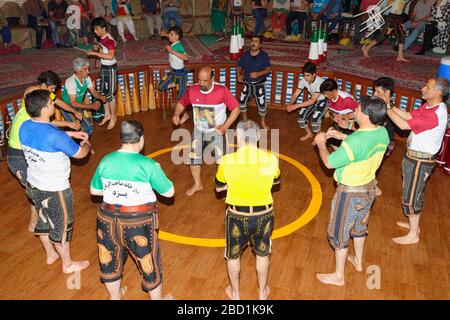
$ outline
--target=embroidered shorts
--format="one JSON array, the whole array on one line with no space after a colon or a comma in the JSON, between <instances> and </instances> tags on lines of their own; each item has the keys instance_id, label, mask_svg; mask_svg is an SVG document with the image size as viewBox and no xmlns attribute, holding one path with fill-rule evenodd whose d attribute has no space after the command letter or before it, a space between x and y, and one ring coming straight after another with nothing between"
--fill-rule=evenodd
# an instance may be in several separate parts
<instances>
[{"instance_id":1,"label":"embroidered shorts","mask_svg":"<svg viewBox=\"0 0 450 320\"><path fill-rule=\"evenodd\" d=\"M28 166L23 152L22 150L12 148L8 146L7 151L7 160L8 166L10 170L18 179L21 184L25 187L26 187L27 175L27 170Z\"/></svg>"},{"instance_id":2,"label":"embroidered shorts","mask_svg":"<svg viewBox=\"0 0 450 320\"><path fill-rule=\"evenodd\" d=\"M226 154L228 150L227 139L226 134L222 135L215 132L205 133L201 131L194 127L193 137L191 145L191 150L189 154L189 165L201 165L202 163L211 164L216 163L222 156Z\"/></svg>"}]
</instances>

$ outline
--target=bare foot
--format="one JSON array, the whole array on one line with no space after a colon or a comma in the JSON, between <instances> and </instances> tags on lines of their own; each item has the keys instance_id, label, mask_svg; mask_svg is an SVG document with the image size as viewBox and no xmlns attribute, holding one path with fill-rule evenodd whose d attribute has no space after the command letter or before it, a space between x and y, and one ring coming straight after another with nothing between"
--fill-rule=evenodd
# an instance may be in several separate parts
<instances>
[{"instance_id":1,"label":"bare foot","mask_svg":"<svg viewBox=\"0 0 450 320\"><path fill-rule=\"evenodd\" d=\"M397 224L399 226L403 228L410 229L410 227L409 223L405 222L398 221ZM420 235L420 229L419 227L418 232Z\"/></svg>"},{"instance_id":2,"label":"bare foot","mask_svg":"<svg viewBox=\"0 0 450 320\"><path fill-rule=\"evenodd\" d=\"M89 265L89 261L85 260L86 261L72 261L72 263L68 266L63 266L63 273L67 273L67 274L82 270L88 267Z\"/></svg>"},{"instance_id":3,"label":"bare foot","mask_svg":"<svg viewBox=\"0 0 450 320\"><path fill-rule=\"evenodd\" d=\"M396 60L400 62L410 62L410 60L405 59L407 58L401 57L397 57L397 59Z\"/></svg>"},{"instance_id":4,"label":"bare foot","mask_svg":"<svg viewBox=\"0 0 450 320\"><path fill-rule=\"evenodd\" d=\"M179 123L181 124L185 122L189 119L189 116L187 112L184 112L181 119L180 119Z\"/></svg>"},{"instance_id":5,"label":"bare foot","mask_svg":"<svg viewBox=\"0 0 450 320\"><path fill-rule=\"evenodd\" d=\"M369 54L367 53L369 52L367 48L365 47L367 46L363 46L361 49L365 58L370 58Z\"/></svg>"},{"instance_id":6,"label":"bare foot","mask_svg":"<svg viewBox=\"0 0 450 320\"><path fill-rule=\"evenodd\" d=\"M162 300L174 300L174 298L170 293L165 296L160 299Z\"/></svg>"},{"instance_id":7,"label":"bare foot","mask_svg":"<svg viewBox=\"0 0 450 320\"><path fill-rule=\"evenodd\" d=\"M271 128L264 122L261 122L261 128L267 130Z\"/></svg>"},{"instance_id":8,"label":"bare foot","mask_svg":"<svg viewBox=\"0 0 450 320\"><path fill-rule=\"evenodd\" d=\"M311 134L307 134L303 136L300 138L300 141L304 141L313 137L313 135Z\"/></svg>"},{"instance_id":9,"label":"bare foot","mask_svg":"<svg viewBox=\"0 0 450 320\"><path fill-rule=\"evenodd\" d=\"M117 118L111 118L109 123L107 127L108 130L111 130L114 126L117 120Z\"/></svg>"},{"instance_id":10,"label":"bare foot","mask_svg":"<svg viewBox=\"0 0 450 320\"><path fill-rule=\"evenodd\" d=\"M410 235L408 233L408 235L401 237L399 237L393 238L393 241L398 244L405 245L410 244L414 244L418 243L420 239L419 238L418 236Z\"/></svg>"},{"instance_id":11,"label":"bare foot","mask_svg":"<svg viewBox=\"0 0 450 320\"><path fill-rule=\"evenodd\" d=\"M47 262L46 260L47 265L51 265L52 264L59 259L59 256L57 252L55 252L49 256L47 256Z\"/></svg>"},{"instance_id":12,"label":"bare foot","mask_svg":"<svg viewBox=\"0 0 450 320\"><path fill-rule=\"evenodd\" d=\"M125 296L123 295L125 295L127 291L127 287L126 286L120 289L121 298Z\"/></svg>"},{"instance_id":13,"label":"bare foot","mask_svg":"<svg viewBox=\"0 0 450 320\"><path fill-rule=\"evenodd\" d=\"M104 124L111 119L109 118L111 117L104 117L102 121L99 123L98 122L98 126L99 124L100 126Z\"/></svg>"},{"instance_id":14,"label":"bare foot","mask_svg":"<svg viewBox=\"0 0 450 320\"><path fill-rule=\"evenodd\" d=\"M259 292L259 300L267 300L270 292L270 290L269 286L266 285L264 290L263 288L263 290Z\"/></svg>"},{"instance_id":15,"label":"bare foot","mask_svg":"<svg viewBox=\"0 0 450 320\"><path fill-rule=\"evenodd\" d=\"M340 277L335 273L325 274L321 274L317 273L316 276L319 281L325 284L329 284L339 286L343 286L344 284L344 279Z\"/></svg>"},{"instance_id":16,"label":"bare foot","mask_svg":"<svg viewBox=\"0 0 450 320\"><path fill-rule=\"evenodd\" d=\"M359 260L358 262L356 256L350 255L348 255L347 260L348 261L352 264L357 272L361 272L363 271L362 264Z\"/></svg>"},{"instance_id":17,"label":"bare foot","mask_svg":"<svg viewBox=\"0 0 450 320\"><path fill-rule=\"evenodd\" d=\"M225 290L226 295L232 300L240 300L239 294L236 294L231 287L232 286L227 286Z\"/></svg>"},{"instance_id":18,"label":"bare foot","mask_svg":"<svg viewBox=\"0 0 450 320\"><path fill-rule=\"evenodd\" d=\"M187 196L192 196L194 193L203 189L203 186L197 186L195 185L189 189L186 193Z\"/></svg>"}]
</instances>

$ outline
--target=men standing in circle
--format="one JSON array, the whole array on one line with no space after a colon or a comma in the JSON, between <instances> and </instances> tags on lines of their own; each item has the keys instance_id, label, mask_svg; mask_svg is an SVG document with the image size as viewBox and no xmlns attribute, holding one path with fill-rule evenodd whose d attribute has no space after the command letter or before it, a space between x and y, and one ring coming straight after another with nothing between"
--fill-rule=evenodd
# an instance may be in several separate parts
<instances>
[{"instance_id":1,"label":"men standing in circle","mask_svg":"<svg viewBox=\"0 0 450 320\"><path fill-rule=\"evenodd\" d=\"M376 183L375 178L376 172L380 165L389 142L389 138L386 130L383 126L386 114L386 104L379 98L366 96L361 98L360 103L356 111L356 121L360 128L348 136L333 130L326 134L322 132L317 134L314 140L319 149L320 157L327 168L335 169L334 178L337 183L336 191L332 202L330 220L328 226L328 239L335 252L335 272L328 274L317 274L317 279L323 283L339 286L344 286L344 272L346 260L353 264L357 272L362 272L362 261L365 239L368 233L368 225L370 210L376 195ZM340 147L330 155L327 149L326 140L333 131L333 138L341 139L345 137ZM353 239L355 256L348 255L349 238Z\"/></svg>"},{"instance_id":2,"label":"men standing in circle","mask_svg":"<svg viewBox=\"0 0 450 320\"><path fill-rule=\"evenodd\" d=\"M182 98L178 102L172 118L173 123L177 126L180 124L180 116L187 106L192 104L194 115L194 128L190 155L189 153L190 168L194 181L194 185L185 193L189 196L203 189L201 178L201 165L206 155L206 151L210 150L216 161L222 157L227 151L226 131L238 117L240 112L239 108L239 104L235 98L226 87L214 82L214 76L211 67L205 66L200 69L198 75L198 84L192 85ZM226 108L232 112L227 120Z\"/></svg>"},{"instance_id":3,"label":"men standing in circle","mask_svg":"<svg viewBox=\"0 0 450 320\"><path fill-rule=\"evenodd\" d=\"M162 298L162 274L160 250L157 231L158 227L158 222L155 191L165 197L171 197L175 194L173 184L166 176L161 167L156 161L140 154L144 146L144 129L141 123L131 120L122 122L120 135L121 145L120 149L105 156L98 166L92 179L90 189L92 195L103 196L103 202L97 216L97 238L101 280L105 285L111 300L120 300L126 288L121 289L121 280L124 266L128 253L134 257L142 278L142 289L149 293L151 299L158 300Z\"/></svg>"},{"instance_id":4,"label":"men standing in circle","mask_svg":"<svg viewBox=\"0 0 450 320\"><path fill-rule=\"evenodd\" d=\"M299 127L306 130L306 135L300 138L301 142L313 137L313 132L315 133L319 131L321 127L322 120L328 109L327 106L327 101L324 96L320 91L320 87L324 80L324 79L316 75L316 65L311 62L307 62L303 68L303 79L299 82L298 87L292 96L290 103L287 107L287 111L290 112L300 108L298 119ZM295 104L298 98L304 88L307 88L309 96L307 100L301 103ZM308 118L311 118L311 130L308 125Z\"/></svg>"},{"instance_id":5,"label":"men standing in circle","mask_svg":"<svg viewBox=\"0 0 450 320\"><path fill-rule=\"evenodd\" d=\"M73 62L74 73L71 77L67 78L63 89L62 100L73 107L77 111L83 111L83 118L81 121L81 129L90 136L93 134L94 126L92 116L87 113L86 110L97 110L100 108L101 104L97 101L93 103L84 103L86 93L88 89L95 99L100 100L105 104L108 100L106 96L100 95L95 88L89 75L89 62L86 58L76 57ZM61 112L64 118L68 121L77 121L77 119L71 114L62 110Z\"/></svg>"},{"instance_id":6,"label":"men standing in circle","mask_svg":"<svg viewBox=\"0 0 450 320\"><path fill-rule=\"evenodd\" d=\"M391 8L390 12L383 27L383 28L377 38L373 40L368 46L364 45L362 49L364 57L369 58L369 50L376 45L376 44L385 40L389 37L393 31L399 44L398 49L397 61L404 62L410 62L404 56L403 50L404 48L406 33L403 27L403 12L407 3L412 0L387 0L387 5L395 3Z\"/></svg>"},{"instance_id":7,"label":"men standing in circle","mask_svg":"<svg viewBox=\"0 0 450 320\"><path fill-rule=\"evenodd\" d=\"M104 119L98 125L103 125L106 121L110 121L107 128L109 130L113 128L117 120L115 99L117 84L117 61L115 58L116 42L112 36L107 32L107 22L104 18L100 17L94 19L92 23L92 27L96 36L100 38L100 42L101 52L90 50L87 53L88 56L95 56L101 59L100 75L101 87L101 91L104 96L106 96L107 101L104 105L105 113Z\"/></svg>"},{"instance_id":8,"label":"men standing in circle","mask_svg":"<svg viewBox=\"0 0 450 320\"><path fill-rule=\"evenodd\" d=\"M436 155L440 149L448 122L446 101L448 96L449 84L448 80L444 78L439 77L430 79L422 89L422 99L427 101L419 108L410 112L405 111L389 104L387 114L392 121L402 130L412 130L407 141L407 150L402 162L403 185L402 188L402 205L403 213L408 217L409 223L400 222L396 223L401 227L408 228L409 232L406 236L393 238L393 241L399 244L413 244L419 242L419 222L423 207L424 191L426 183L431 175L436 162Z\"/></svg>"},{"instance_id":9,"label":"men standing in circle","mask_svg":"<svg viewBox=\"0 0 450 320\"><path fill-rule=\"evenodd\" d=\"M238 150L221 158L215 180L216 192L227 191L226 202L228 206L226 212L226 249L225 254L230 284L226 289L226 294L233 300L240 300L239 278L240 270L240 256L250 241L250 243L256 256L256 266L260 300L267 300L270 290L267 284L269 265L269 255L271 251L271 236L274 222L273 201L271 193L272 186L279 183L280 173L277 158L272 154L256 147L260 136L260 131L258 126L254 121L247 119L239 122L236 129L237 135Z\"/></svg>"},{"instance_id":10,"label":"men standing in circle","mask_svg":"<svg viewBox=\"0 0 450 320\"><path fill-rule=\"evenodd\" d=\"M267 112L265 83L267 77L271 71L270 59L267 53L261 49L262 45L262 37L253 35L251 38L251 49L242 55L238 62L237 77L238 82L244 83L239 100L243 120L247 118L247 103L250 96L253 96L257 105L259 114L261 118L261 127L264 129L269 129L265 121L265 119Z\"/></svg>"},{"instance_id":11,"label":"men standing in circle","mask_svg":"<svg viewBox=\"0 0 450 320\"><path fill-rule=\"evenodd\" d=\"M27 171L27 193L32 200L38 213L38 220L34 231L39 237L47 256L47 264L52 264L61 257L62 263L62 272L71 273L85 269L89 266L89 261L73 261L70 252L70 243L74 225L73 202L73 195L69 180L70 172L70 158L82 159L88 155L90 150L90 145L87 134L83 132L77 132L70 135L50 124L50 118L54 115L55 107L48 90L35 90L25 96L26 109L32 118L24 122L19 131L19 137L28 166ZM82 140L80 146L72 140L71 136Z\"/></svg>"}]
</instances>

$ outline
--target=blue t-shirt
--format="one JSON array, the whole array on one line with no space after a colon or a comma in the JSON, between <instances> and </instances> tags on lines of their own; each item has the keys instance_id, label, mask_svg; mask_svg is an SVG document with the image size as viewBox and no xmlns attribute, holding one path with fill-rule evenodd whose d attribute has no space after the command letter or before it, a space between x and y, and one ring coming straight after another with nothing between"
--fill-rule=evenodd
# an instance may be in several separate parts
<instances>
[{"instance_id":1,"label":"blue t-shirt","mask_svg":"<svg viewBox=\"0 0 450 320\"><path fill-rule=\"evenodd\" d=\"M250 51L246 51L238 61L238 67L244 69L244 77L245 81L252 83L262 82L265 81L268 75L266 75L256 78L251 78L250 75L253 72L259 72L263 70L267 67L271 66L269 57L265 51L261 50L255 57L251 55Z\"/></svg>"},{"instance_id":2,"label":"blue t-shirt","mask_svg":"<svg viewBox=\"0 0 450 320\"><path fill-rule=\"evenodd\" d=\"M323 10L324 6L328 5L329 1L330 0L314 0L312 6L311 10L312 12L317 14L321 12Z\"/></svg>"},{"instance_id":3,"label":"blue t-shirt","mask_svg":"<svg viewBox=\"0 0 450 320\"><path fill-rule=\"evenodd\" d=\"M61 191L70 188L69 178L70 174L70 161L69 157L75 156L80 151L80 146L70 137L63 131L46 122L40 122L32 120L27 120L22 125L19 131L19 137L28 166L27 173L27 180L32 186L44 191Z\"/></svg>"}]
</instances>

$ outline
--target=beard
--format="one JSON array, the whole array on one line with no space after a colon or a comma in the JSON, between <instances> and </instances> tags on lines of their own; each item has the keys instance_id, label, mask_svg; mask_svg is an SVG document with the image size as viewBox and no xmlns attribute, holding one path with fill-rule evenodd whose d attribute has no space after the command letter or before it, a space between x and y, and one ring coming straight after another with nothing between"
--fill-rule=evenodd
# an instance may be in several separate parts
<instances>
[{"instance_id":1,"label":"beard","mask_svg":"<svg viewBox=\"0 0 450 320\"><path fill-rule=\"evenodd\" d=\"M200 91L205 92L206 92L210 89L208 87L204 86L200 86Z\"/></svg>"}]
</instances>

